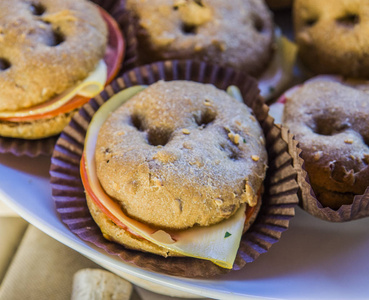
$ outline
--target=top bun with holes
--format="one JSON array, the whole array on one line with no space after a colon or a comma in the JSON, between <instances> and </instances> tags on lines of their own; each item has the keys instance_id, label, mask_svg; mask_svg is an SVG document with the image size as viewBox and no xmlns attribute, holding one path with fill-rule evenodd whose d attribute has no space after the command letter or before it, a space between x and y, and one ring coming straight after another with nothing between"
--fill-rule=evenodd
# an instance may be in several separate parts
<instances>
[{"instance_id":1,"label":"top bun with holes","mask_svg":"<svg viewBox=\"0 0 369 300\"><path fill-rule=\"evenodd\" d=\"M340 74L350 77L369 77L369 2L365 0L327 0L323 1L319 0L296 0L294 3L294 23L297 43L299 47L299 56L308 69L319 74Z\"/></svg>"},{"instance_id":2,"label":"top bun with holes","mask_svg":"<svg viewBox=\"0 0 369 300\"><path fill-rule=\"evenodd\" d=\"M140 60L145 63L158 60L191 58L198 59L238 69L255 76L259 75L264 71L270 60L273 52L274 30L272 15L262 0L234 0L230 1L218 0L133 0L127 0L127 7L136 16L138 23L137 35Z\"/></svg>"},{"instance_id":3,"label":"top bun with holes","mask_svg":"<svg viewBox=\"0 0 369 300\"><path fill-rule=\"evenodd\" d=\"M36 0L32 1L18 0L0 1L0 111L15 111L28 108L46 102L52 98L79 83L95 70L100 60L104 57L107 41L107 27L97 7L88 1L82 0ZM44 136L48 136L49 129L61 122L64 127L69 120L64 114L42 124L38 122L25 122L21 123L0 121L0 135L16 137L38 138Z\"/></svg>"},{"instance_id":4,"label":"top bun with holes","mask_svg":"<svg viewBox=\"0 0 369 300\"><path fill-rule=\"evenodd\" d=\"M304 84L288 96L284 110L283 123L288 126L296 137L302 150L301 156L304 160L306 170L309 175L310 181L317 198L323 206L327 206L333 209L337 209L344 204L351 204L355 195L363 195L369 184L369 125L368 121L369 107L369 95L368 90L360 90L344 83L325 80L317 78Z\"/></svg>"},{"instance_id":5,"label":"top bun with holes","mask_svg":"<svg viewBox=\"0 0 369 300\"><path fill-rule=\"evenodd\" d=\"M262 129L248 107L212 85L183 81L159 82L152 85L132 98L111 114L100 129L96 146L96 170L99 181L105 192L119 203L125 213L136 220L157 228L177 230L197 226L210 226L228 218L234 214L243 202L255 207L260 196L267 163L267 157Z\"/></svg>"}]
</instances>

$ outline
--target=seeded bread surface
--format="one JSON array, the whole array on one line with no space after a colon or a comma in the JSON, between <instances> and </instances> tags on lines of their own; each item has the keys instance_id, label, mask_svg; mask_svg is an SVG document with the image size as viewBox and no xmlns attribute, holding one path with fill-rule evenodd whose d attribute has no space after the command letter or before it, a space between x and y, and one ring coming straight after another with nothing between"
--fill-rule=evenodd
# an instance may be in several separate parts
<instances>
[{"instance_id":1,"label":"seeded bread surface","mask_svg":"<svg viewBox=\"0 0 369 300\"><path fill-rule=\"evenodd\" d=\"M315 73L320 74L339 74L350 77L360 77L369 78L369 1L365 0L295 0L293 12L294 14L294 24L299 56L306 67Z\"/></svg>"},{"instance_id":2,"label":"seeded bread surface","mask_svg":"<svg viewBox=\"0 0 369 300\"><path fill-rule=\"evenodd\" d=\"M185 1L161 0L127 0L127 7L136 16L139 28L137 32L141 62L146 63L158 60L187 58L198 59L235 68L256 76L264 70L270 61L273 50L274 30L272 15L262 0L234 0L230 1L216 0Z\"/></svg>"}]
</instances>

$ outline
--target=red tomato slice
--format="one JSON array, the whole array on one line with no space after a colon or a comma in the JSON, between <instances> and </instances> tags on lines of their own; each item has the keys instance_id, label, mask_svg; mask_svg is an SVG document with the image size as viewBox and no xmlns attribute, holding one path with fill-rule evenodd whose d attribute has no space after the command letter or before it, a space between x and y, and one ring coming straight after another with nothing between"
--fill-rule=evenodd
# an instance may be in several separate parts
<instances>
[{"instance_id":1,"label":"red tomato slice","mask_svg":"<svg viewBox=\"0 0 369 300\"><path fill-rule=\"evenodd\" d=\"M104 9L100 8L100 12L106 23L108 28L108 42L104 58L103 59L107 66L107 81L105 86L111 82L117 74L123 60L125 49L125 43L122 35L120 31L119 26L116 22ZM63 113L71 111L79 107L88 102L90 98L77 95L72 98L72 99L62 106L54 110L45 113L22 117L14 117L0 118L0 120L4 120L14 122L31 121L44 118L50 118ZM53 103L53 98L47 102L26 109L23 111L32 110L46 106Z\"/></svg>"},{"instance_id":2,"label":"red tomato slice","mask_svg":"<svg viewBox=\"0 0 369 300\"><path fill-rule=\"evenodd\" d=\"M86 192L90 197L92 200L108 218L109 218L118 226L124 230L128 231L133 235L135 236L143 239L143 238L132 231L109 211L98 198L93 191L92 187L90 186L86 169L85 163L84 152L83 154L80 163L80 171L82 183L84 187Z\"/></svg>"}]
</instances>

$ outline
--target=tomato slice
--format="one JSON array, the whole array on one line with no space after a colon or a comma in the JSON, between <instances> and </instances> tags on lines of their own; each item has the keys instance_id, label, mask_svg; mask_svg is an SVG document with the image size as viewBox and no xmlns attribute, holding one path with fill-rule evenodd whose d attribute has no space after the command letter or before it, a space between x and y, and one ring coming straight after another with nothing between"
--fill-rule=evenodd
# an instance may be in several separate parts
<instances>
[{"instance_id":1,"label":"tomato slice","mask_svg":"<svg viewBox=\"0 0 369 300\"><path fill-rule=\"evenodd\" d=\"M132 231L123 223L111 213L110 212L102 203L95 194L90 184L89 183L85 162L84 153L83 154L80 163L80 169L81 179L86 192L91 198L92 200L108 218L109 218L118 226L124 230L128 231L136 237L143 238L137 234L133 231Z\"/></svg>"},{"instance_id":2,"label":"tomato slice","mask_svg":"<svg viewBox=\"0 0 369 300\"><path fill-rule=\"evenodd\" d=\"M124 39L117 23L104 9L100 8L100 12L108 27L108 42L104 58L103 59L107 66L107 80L105 86L109 84L116 76L120 68L124 56L125 48L125 44ZM77 95L72 98L72 99L62 106L54 110L40 114L20 117L12 117L0 118L0 120L4 120L12 122L34 121L38 119L55 117L57 115L69 112L79 107L88 102L90 98ZM29 110L33 110L39 107L44 107L53 102L53 98L47 102L28 108Z\"/></svg>"}]
</instances>

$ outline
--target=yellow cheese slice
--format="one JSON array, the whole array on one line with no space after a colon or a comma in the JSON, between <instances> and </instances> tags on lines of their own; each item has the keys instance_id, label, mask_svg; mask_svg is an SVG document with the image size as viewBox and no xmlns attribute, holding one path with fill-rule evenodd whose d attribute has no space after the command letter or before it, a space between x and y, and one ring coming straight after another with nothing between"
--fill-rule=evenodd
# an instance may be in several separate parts
<instances>
[{"instance_id":1,"label":"yellow cheese slice","mask_svg":"<svg viewBox=\"0 0 369 300\"><path fill-rule=\"evenodd\" d=\"M227 92L228 94L239 102L244 104L244 101L241 93L238 87L232 85L227 88Z\"/></svg>"},{"instance_id":2,"label":"yellow cheese slice","mask_svg":"<svg viewBox=\"0 0 369 300\"><path fill-rule=\"evenodd\" d=\"M258 79L259 87L261 96L268 100L282 92L288 85L292 81L293 77L293 70L296 59L297 51L297 45L287 39L286 37L282 36L280 29L276 29L276 41L277 49L271 62L266 70Z\"/></svg>"},{"instance_id":3,"label":"yellow cheese slice","mask_svg":"<svg viewBox=\"0 0 369 300\"><path fill-rule=\"evenodd\" d=\"M246 207L244 203L233 216L215 225L204 227L195 227L185 230L173 232L166 232L162 230L156 230L125 215L120 208L118 204L109 197L103 190L96 175L95 154L95 150L98 133L101 127L109 115L126 101L144 89L146 88L142 86L135 86L127 89L115 95L98 110L91 121L86 136L84 152L85 166L90 187L99 200L111 214L131 231L142 237L175 253L181 254L190 257L194 257L211 261L221 267L231 269L235 259L241 238L246 216L245 212Z\"/></svg>"},{"instance_id":4,"label":"yellow cheese slice","mask_svg":"<svg viewBox=\"0 0 369 300\"><path fill-rule=\"evenodd\" d=\"M0 118L19 117L23 117L41 114L54 110L60 107L66 103L74 97L74 96L79 95L84 97L91 98L95 96L103 90L107 79L107 67L104 61L100 60L98 65L96 69L85 79L81 83L65 91L61 94L55 97L46 103L38 105L33 108L28 108L16 111L6 111L0 112Z\"/></svg>"}]
</instances>

